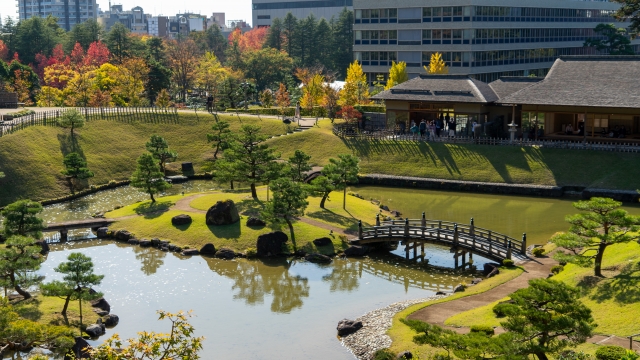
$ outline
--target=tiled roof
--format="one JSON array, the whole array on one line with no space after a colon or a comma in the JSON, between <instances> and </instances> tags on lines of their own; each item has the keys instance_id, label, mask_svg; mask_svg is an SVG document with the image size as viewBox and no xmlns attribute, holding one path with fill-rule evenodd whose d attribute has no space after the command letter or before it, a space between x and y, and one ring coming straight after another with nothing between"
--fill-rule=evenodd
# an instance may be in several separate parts
<instances>
[{"instance_id":1,"label":"tiled roof","mask_svg":"<svg viewBox=\"0 0 640 360\"><path fill-rule=\"evenodd\" d=\"M640 108L640 56L568 56L558 58L544 80L516 92L500 99L499 103L535 105L574 106L625 108Z\"/></svg>"},{"instance_id":2,"label":"tiled roof","mask_svg":"<svg viewBox=\"0 0 640 360\"><path fill-rule=\"evenodd\" d=\"M515 77L505 76L498 79L488 84L497 95L500 99L504 99L505 97L532 85L544 79L540 77Z\"/></svg>"},{"instance_id":3,"label":"tiled roof","mask_svg":"<svg viewBox=\"0 0 640 360\"><path fill-rule=\"evenodd\" d=\"M395 100L418 101L470 103L479 103L484 104L496 101L498 97L492 89L487 84L464 75L421 75L421 76L407 81L396 86L389 90L384 91L372 97L372 99L385 100Z\"/></svg>"}]
</instances>

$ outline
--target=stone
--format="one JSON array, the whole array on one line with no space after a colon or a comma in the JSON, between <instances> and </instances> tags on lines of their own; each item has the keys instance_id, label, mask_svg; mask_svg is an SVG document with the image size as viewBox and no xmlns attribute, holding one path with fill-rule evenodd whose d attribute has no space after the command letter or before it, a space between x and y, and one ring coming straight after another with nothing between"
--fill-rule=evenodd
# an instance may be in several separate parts
<instances>
[{"instance_id":1,"label":"stone","mask_svg":"<svg viewBox=\"0 0 640 360\"><path fill-rule=\"evenodd\" d=\"M230 260L236 257L236 255L234 251L230 249L222 248L217 251L214 256L217 258Z\"/></svg>"},{"instance_id":2,"label":"stone","mask_svg":"<svg viewBox=\"0 0 640 360\"><path fill-rule=\"evenodd\" d=\"M299 249L294 252L294 256L298 258L302 258L306 256L307 254L307 252L303 250Z\"/></svg>"},{"instance_id":3,"label":"stone","mask_svg":"<svg viewBox=\"0 0 640 360\"><path fill-rule=\"evenodd\" d=\"M331 239L327 237L322 237L324 238L321 238L313 240L313 243L317 246L326 246L332 244L332 240Z\"/></svg>"},{"instance_id":4,"label":"stone","mask_svg":"<svg viewBox=\"0 0 640 360\"><path fill-rule=\"evenodd\" d=\"M308 254L305 256L305 260L314 263L331 263L332 259L328 256L317 253L310 253L312 254Z\"/></svg>"},{"instance_id":5,"label":"stone","mask_svg":"<svg viewBox=\"0 0 640 360\"><path fill-rule=\"evenodd\" d=\"M101 298L91 301L91 305L93 308L97 308L102 310L105 311L110 312L110 305L104 298Z\"/></svg>"},{"instance_id":6,"label":"stone","mask_svg":"<svg viewBox=\"0 0 640 360\"><path fill-rule=\"evenodd\" d=\"M140 241L136 239L130 239L126 242L133 245L136 245L140 243Z\"/></svg>"},{"instance_id":7,"label":"stone","mask_svg":"<svg viewBox=\"0 0 640 360\"><path fill-rule=\"evenodd\" d=\"M144 247L150 247L152 246L152 242L150 240L146 239L143 239L139 241L139 246Z\"/></svg>"},{"instance_id":8,"label":"stone","mask_svg":"<svg viewBox=\"0 0 640 360\"><path fill-rule=\"evenodd\" d=\"M409 359L413 359L413 354L409 351L405 351L403 352L398 354L397 357L398 360Z\"/></svg>"},{"instance_id":9,"label":"stone","mask_svg":"<svg viewBox=\"0 0 640 360\"><path fill-rule=\"evenodd\" d=\"M446 295L446 293L442 291L437 291L436 294L436 296L439 296Z\"/></svg>"},{"instance_id":10,"label":"stone","mask_svg":"<svg viewBox=\"0 0 640 360\"><path fill-rule=\"evenodd\" d=\"M131 233L129 231L125 230L118 230L117 232L116 230L115 236L116 240L117 240L125 242L129 240L129 239L133 237Z\"/></svg>"},{"instance_id":11,"label":"stone","mask_svg":"<svg viewBox=\"0 0 640 360\"><path fill-rule=\"evenodd\" d=\"M216 251L215 245L211 243L207 243L201 248L199 252L203 255L215 255Z\"/></svg>"},{"instance_id":12,"label":"stone","mask_svg":"<svg viewBox=\"0 0 640 360\"><path fill-rule=\"evenodd\" d=\"M550 273L547 275L547 278L550 278L554 276L556 274Z\"/></svg>"},{"instance_id":13,"label":"stone","mask_svg":"<svg viewBox=\"0 0 640 360\"><path fill-rule=\"evenodd\" d=\"M40 246L41 248L40 254L44 255L48 253L50 250L48 243L44 240L38 240L40 241L36 241L35 244Z\"/></svg>"},{"instance_id":14,"label":"stone","mask_svg":"<svg viewBox=\"0 0 640 360\"><path fill-rule=\"evenodd\" d=\"M94 309L94 311L97 315L101 316L105 316L109 314L109 312L107 311L102 310L98 309Z\"/></svg>"},{"instance_id":15,"label":"stone","mask_svg":"<svg viewBox=\"0 0 640 360\"><path fill-rule=\"evenodd\" d=\"M92 348L88 342L83 338L79 336L75 338L75 343L71 349L71 352L75 355L75 359L89 359L90 357L89 352ZM64 360L69 360L72 358L68 355L66 355Z\"/></svg>"},{"instance_id":16,"label":"stone","mask_svg":"<svg viewBox=\"0 0 640 360\"><path fill-rule=\"evenodd\" d=\"M86 333L93 338L98 337L105 334L105 325L103 324L93 324L86 327L85 331Z\"/></svg>"},{"instance_id":17,"label":"stone","mask_svg":"<svg viewBox=\"0 0 640 360\"><path fill-rule=\"evenodd\" d=\"M254 217L250 217L247 219L246 226L257 227L262 227L266 226L266 222L258 218Z\"/></svg>"},{"instance_id":18,"label":"stone","mask_svg":"<svg viewBox=\"0 0 640 360\"><path fill-rule=\"evenodd\" d=\"M181 168L183 172L193 172L194 170L193 164L190 162L184 162L181 164Z\"/></svg>"},{"instance_id":19,"label":"stone","mask_svg":"<svg viewBox=\"0 0 640 360\"><path fill-rule=\"evenodd\" d=\"M108 314L110 315L106 315L103 319L104 325L107 327L112 327L116 326L119 322L119 318L117 315L113 314Z\"/></svg>"},{"instance_id":20,"label":"stone","mask_svg":"<svg viewBox=\"0 0 640 360\"><path fill-rule=\"evenodd\" d=\"M480 278L475 278L471 280L471 284L475 285L481 282L483 280Z\"/></svg>"},{"instance_id":21,"label":"stone","mask_svg":"<svg viewBox=\"0 0 640 360\"><path fill-rule=\"evenodd\" d=\"M398 211L394 210L390 212L392 216L397 217L401 217L402 214Z\"/></svg>"},{"instance_id":22,"label":"stone","mask_svg":"<svg viewBox=\"0 0 640 360\"><path fill-rule=\"evenodd\" d=\"M206 225L213 225L217 226L222 225L227 225L235 223L239 221L240 217L234 202L231 200L227 200L223 201L219 201L208 210L206 214Z\"/></svg>"},{"instance_id":23,"label":"stone","mask_svg":"<svg viewBox=\"0 0 640 360\"><path fill-rule=\"evenodd\" d=\"M493 269L487 276L487 278L491 278L492 277L499 274L500 272L498 268L497 267Z\"/></svg>"},{"instance_id":24,"label":"stone","mask_svg":"<svg viewBox=\"0 0 640 360\"><path fill-rule=\"evenodd\" d=\"M280 231L276 231L265 234L263 234L258 237L256 246L257 250L257 256L260 257L277 256L283 253L282 249L284 244L288 241L288 236L284 233Z\"/></svg>"},{"instance_id":25,"label":"stone","mask_svg":"<svg viewBox=\"0 0 640 360\"><path fill-rule=\"evenodd\" d=\"M191 224L192 220L191 216L184 214L179 214L181 215L174 216L171 220L173 226L178 226Z\"/></svg>"},{"instance_id":26,"label":"stone","mask_svg":"<svg viewBox=\"0 0 640 360\"><path fill-rule=\"evenodd\" d=\"M500 265L495 263L485 263L483 266L483 273L486 277L487 276L495 269L499 267L500 267Z\"/></svg>"},{"instance_id":27,"label":"stone","mask_svg":"<svg viewBox=\"0 0 640 360\"><path fill-rule=\"evenodd\" d=\"M459 284L455 286L453 290L454 293L458 292L462 292L465 291L466 287L466 286L462 284Z\"/></svg>"},{"instance_id":28,"label":"stone","mask_svg":"<svg viewBox=\"0 0 640 360\"><path fill-rule=\"evenodd\" d=\"M185 249L182 251L182 255L185 256L189 256L198 255L199 253L200 252L196 249Z\"/></svg>"},{"instance_id":29,"label":"stone","mask_svg":"<svg viewBox=\"0 0 640 360\"><path fill-rule=\"evenodd\" d=\"M345 256L350 257L361 257L365 255L369 252L369 247L365 246L364 246L353 245L348 248L344 250L344 252Z\"/></svg>"},{"instance_id":30,"label":"stone","mask_svg":"<svg viewBox=\"0 0 640 360\"><path fill-rule=\"evenodd\" d=\"M340 321L339 322L337 327L338 335L340 336L344 336L355 333L356 331L360 330L363 326L362 322L353 320L344 319Z\"/></svg>"},{"instance_id":31,"label":"stone","mask_svg":"<svg viewBox=\"0 0 640 360\"><path fill-rule=\"evenodd\" d=\"M381 208L380 209L384 210L385 211L389 211L389 210L388 206L384 205L383 205L379 207Z\"/></svg>"},{"instance_id":32,"label":"stone","mask_svg":"<svg viewBox=\"0 0 640 360\"><path fill-rule=\"evenodd\" d=\"M109 228L107 227L101 227L97 229L96 234L97 238L102 239L108 238L109 236Z\"/></svg>"},{"instance_id":33,"label":"stone","mask_svg":"<svg viewBox=\"0 0 640 360\"><path fill-rule=\"evenodd\" d=\"M152 240L151 238L151 245L154 247L159 247L161 243L161 240L157 238L153 238Z\"/></svg>"},{"instance_id":34,"label":"stone","mask_svg":"<svg viewBox=\"0 0 640 360\"><path fill-rule=\"evenodd\" d=\"M542 247L541 245L533 244L535 245L530 245L526 248L526 252L529 253L531 253L534 248Z\"/></svg>"}]
</instances>

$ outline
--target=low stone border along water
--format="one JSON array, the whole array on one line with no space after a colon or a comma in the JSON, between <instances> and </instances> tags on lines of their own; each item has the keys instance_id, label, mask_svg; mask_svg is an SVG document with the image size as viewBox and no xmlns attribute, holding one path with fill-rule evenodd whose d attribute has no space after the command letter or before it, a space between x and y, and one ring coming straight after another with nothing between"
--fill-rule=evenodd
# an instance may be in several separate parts
<instances>
[{"instance_id":1,"label":"low stone border along water","mask_svg":"<svg viewBox=\"0 0 640 360\"><path fill-rule=\"evenodd\" d=\"M397 313L413 305L450 296L450 293L445 295L438 295L427 298L408 300L394 303L382 308L367 313L357 318L356 321L361 321L363 325L361 329L352 334L342 337L342 345L351 351L357 359L366 360L372 359L376 351L391 346L392 342L391 338L386 334L387 330L391 327L393 318Z\"/></svg>"}]
</instances>

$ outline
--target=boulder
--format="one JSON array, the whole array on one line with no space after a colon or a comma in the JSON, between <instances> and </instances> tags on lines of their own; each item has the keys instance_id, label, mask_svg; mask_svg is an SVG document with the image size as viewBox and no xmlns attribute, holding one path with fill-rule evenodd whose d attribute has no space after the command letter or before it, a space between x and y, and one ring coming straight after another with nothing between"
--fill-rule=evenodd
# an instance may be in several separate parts
<instances>
[{"instance_id":1,"label":"boulder","mask_svg":"<svg viewBox=\"0 0 640 360\"><path fill-rule=\"evenodd\" d=\"M161 242L162 243L160 239L156 238L152 238L154 239L151 239L151 245L154 247L160 247Z\"/></svg>"},{"instance_id":2,"label":"boulder","mask_svg":"<svg viewBox=\"0 0 640 360\"><path fill-rule=\"evenodd\" d=\"M110 312L99 309L94 309L94 311L97 315L101 316L105 316L109 314L109 313Z\"/></svg>"},{"instance_id":3,"label":"boulder","mask_svg":"<svg viewBox=\"0 0 640 360\"><path fill-rule=\"evenodd\" d=\"M354 333L363 327L363 325L361 321L357 321L345 319L339 321L337 328L338 334L340 336L345 336Z\"/></svg>"},{"instance_id":4,"label":"boulder","mask_svg":"<svg viewBox=\"0 0 640 360\"><path fill-rule=\"evenodd\" d=\"M184 214L179 214L181 215L174 216L171 220L173 226L178 226L191 224L192 220L191 216Z\"/></svg>"},{"instance_id":5,"label":"boulder","mask_svg":"<svg viewBox=\"0 0 640 360\"><path fill-rule=\"evenodd\" d=\"M348 248L344 250L344 252L345 256L350 257L361 257L365 255L369 252L369 247L365 246L364 246L353 245Z\"/></svg>"},{"instance_id":6,"label":"boulder","mask_svg":"<svg viewBox=\"0 0 640 360\"><path fill-rule=\"evenodd\" d=\"M313 243L317 246L326 246L331 244L332 242L332 240L331 239L327 237L322 237L324 238L321 238L313 240Z\"/></svg>"},{"instance_id":7,"label":"boulder","mask_svg":"<svg viewBox=\"0 0 640 360\"><path fill-rule=\"evenodd\" d=\"M95 308L105 311L110 312L110 305L104 298L101 298L91 301L91 305L94 309Z\"/></svg>"},{"instance_id":8,"label":"boulder","mask_svg":"<svg viewBox=\"0 0 640 360\"><path fill-rule=\"evenodd\" d=\"M194 170L193 164L190 162L184 162L181 164L181 168L183 172L193 172Z\"/></svg>"},{"instance_id":9,"label":"boulder","mask_svg":"<svg viewBox=\"0 0 640 360\"><path fill-rule=\"evenodd\" d=\"M491 278L492 277L499 274L500 272L498 268L497 267L493 269L487 276L487 278Z\"/></svg>"},{"instance_id":10,"label":"boulder","mask_svg":"<svg viewBox=\"0 0 640 360\"><path fill-rule=\"evenodd\" d=\"M40 246L41 248L40 254L44 255L50 251L50 249L48 243L44 240L38 240L40 241L36 241L35 244Z\"/></svg>"},{"instance_id":11,"label":"boulder","mask_svg":"<svg viewBox=\"0 0 640 360\"><path fill-rule=\"evenodd\" d=\"M126 242L132 245L136 245L140 243L140 241L136 239L130 239Z\"/></svg>"},{"instance_id":12,"label":"boulder","mask_svg":"<svg viewBox=\"0 0 640 360\"><path fill-rule=\"evenodd\" d=\"M438 296L448 295L444 292L442 291L441 291L437 291L435 295Z\"/></svg>"},{"instance_id":13,"label":"boulder","mask_svg":"<svg viewBox=\"0 0 640 360\"><path fill-rule=\"evenodd\" d=\"M79 336L75 338L75 343L71 349L71 352L75 355L74 359L90 359L89 352L92 348L88 342L83 338ZM64 360L70 360L72 356L66 355Z\"/></svg>"},{"instance_id":14,"label":"boulder","mask_svg":"<svg viewBox=\"0 0 640 360\"><path fill-rule=\"evenodd\" d=\"M413 359L413 354L409 351L405 351L403 352L398 354L397 357L398 360L407 359Z\"/></svg>"},{"instance_id":15,"label":"boulder","mask_svg":"<svg viewBox=\"0 0 640 360\"><path fill-rule=\"evenodd\" d=\"M223 201L219 201L207 211L206 216L206 225L227 225L235 223L239 221L240 217L236 207L232 200L227 200Z\"/></svg>"},{"instance_id":16,"label":"boulder","mask_svg":"<svg viewBox=\"0 0 640 360\"><path fill-rule=\"evenodd\" d=\"M118 230L117 232L116 230L115 236L116 240L125 242L129 240L129 239L133 237L131 233L129 231L125 230Z\"/></svg>"},{"instance_id":17,"label":"boulder","mask_svg":"<svg viewBox=\"0 0 640 360\"><path fill-rule=\"evenodd\" d=\"M103 319L103 322L106 327L112 327L116 326L119 322L119 318L117 315L113 314L108 314L110 315L106 315Z\"/></svg>"},{"instance_id":18,"label":"boulder","mask_svg":"<svg viewBox=\"0 0 640 360\"><path fill-rule=\"evenodd\" d=\"M99 227L96 232L97 238L102 239L104 239L109 237L109 228L107 227Z\"/></svg>"},{"instance_id":19,"label":"boulder","mask_svg":"<svg viewBox=\"0 0 640 360\"><path fill-rule=\"evenodd\" d=\"M93 338L98 337L105 334L105 325L100 323L101 324L93 324L86 327L85 331L89 336Z\"/></svg>"},{"instance_id":20,"label":"boulder","mask_svg":"<svg viewBox=\"0 0 640 360\"><path fill-rule=\"evenodd\" d=\"M294 252L294 256L298 258L302 258L306 256L307 254L307 252L301 249L299 249Z\"/></svg>"},{"instance_id":21,"label":"boulder","mask_svg":"<svg viewBox=\"0 0 640 360\"><path fill-rule=\"evenodd\" d=\"M207 243L199 250L200 254L205 255L213 255L216 253L216 249L214 245L211 243Z\"/></svg>"},{"instance_id":22,"label":"boulder","mask_svg":"<svg viewBox=\"0 0 640 360\"><path fill-rule=\"evenodd\" d=\"M139 245L142 247L151 247L152 245L152 244L151 240L145 239L139 241Z\"/></svg>"},{"instance_id":23,"label":"boulder","mask_svg":"<svg viewBox=\"0 0 640 360\"><path fill-rule=\"evenodd\" d=\"M200 252L196 249L185 249L182 251L182 255L185 256L192 256L200 254L198 253Z\"/></svg>"},{"instance_id":24,"label":"boulder","mask_svg":"<svg viewBox=\"0 0 640 360\"><path fill-rule=\"evenodd\" d=\"M488 276L493 270L499 267L500 267L500 265L495 263L485 263L483 266L483 272L484 276Z\"/></svg>"},{"instance_id":25,"label":"boulder","mask_svg":"<svg viewBox=\"0 0 640 360\"><path fill-rule=\"evenodd\" d=\"M385 211L389 211L389 210L388 206L384 205L381 205L380 208L381 209Z\"/></svg>"},{"instance_id":26,"label":"boulder","mask_svg":"<svg viewBox=\"0 0 640 360\"><path fill-rule=\"evenodd\" d=\"M465 291L466 287L466 286L462 284L459 284L455 286L453 290L454 293L458 292L462 292Z\"/></svg>"},{"instance_id":27,"label":"boulder","mask_svg":"<svg viewBox=\"0 0 640 360\"><path fill-rule=\"evenodd\" d=\"M480 278L475 278L471 280L471 285L472 283L474 285L479 283L483 280Z\"/></svg>"},{"instance_id":28,"label":"boulder","mask_svg":"<svg viewBox=\"0 0 640 360\"><path fill-rule=\"evenodd\" d=\"M230 249L222 248L217 251L214 256L217 258L230 260L236 257L236 255L234 251Z\"/></svg>"},{"instance_id":29,"label":"boulder","mask_svg":"<svg viewBox=\"0 0 640 360\"><path fill-rule=\"evenodd\" d=\"M262 227L266 226L266 225L265 221L255 217L249 217L246 223L246 226L257 227Z\"/></svg>"},{"instance_id":30,"label":"boulder","mask_svg":"<svg viewBox=\"0 0 640 360\"><path fill-rule=\"evenodd\" d=\"M394 210L390 212L392 216L397 217L401 217L402 214L398 211Z\"/></svg>"},{"instance_id":31,"label":"boulder","mask_svg":"<svg viewBox=\"0 0 640 360\"><path fill-rule=\"evenodd\" d=\"M261 235L258 237L256 246L257 250L257 257L277 256L283 254L282 248L284 244L288 241L288 236L284 233L280 231L273 232Z\"/></svg>"},{"instance_id":32,"label":"boulder","mask_svg":"<svg viewBox=\"0 0 640 360\"><path fill-rule=\"evenodd\" d=\"M318 253L310 253L312 254L308 254L305 256L305 260L314 263L329 263L333 260L329 257Z\"/></svg>"}]
</instances>

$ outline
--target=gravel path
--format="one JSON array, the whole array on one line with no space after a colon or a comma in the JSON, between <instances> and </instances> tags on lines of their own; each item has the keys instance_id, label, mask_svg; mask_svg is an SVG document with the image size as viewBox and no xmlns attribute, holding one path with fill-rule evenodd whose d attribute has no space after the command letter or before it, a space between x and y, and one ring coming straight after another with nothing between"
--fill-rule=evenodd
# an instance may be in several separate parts
<instances>
[{"instance_id":1,"label":"gravel path","mask_svg":"<svg viewBox=\"0 0 640 360\"><path fill-rule=\"evenodd\" d=\"M342 338L342 344L352 352L356 358L363 360L367 360L371 359L377 350L388 348L392 342L391 338L386 333L391 326L393 317L399 312L413 305L424 302L445 297L449 295L443 295L426 298L403 301L394 303L383 308L372 311L356 319L363 323L363 328L352 334L346 336Z\"/></svg>"}]
</instances>

